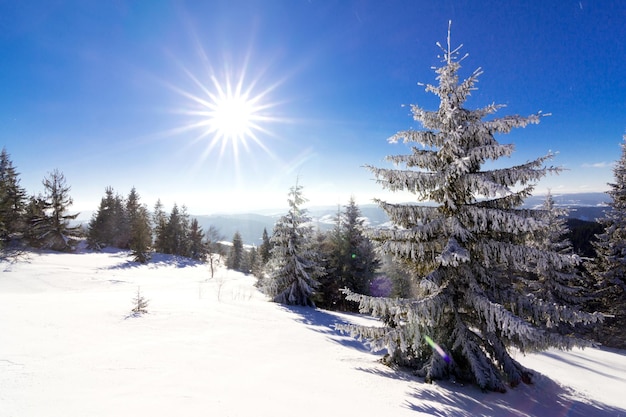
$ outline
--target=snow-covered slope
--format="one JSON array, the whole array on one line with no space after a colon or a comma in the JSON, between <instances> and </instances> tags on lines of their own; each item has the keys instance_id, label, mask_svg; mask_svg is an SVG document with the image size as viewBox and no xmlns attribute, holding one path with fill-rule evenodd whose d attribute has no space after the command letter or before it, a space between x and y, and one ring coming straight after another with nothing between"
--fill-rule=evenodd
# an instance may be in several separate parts
<instances>
[{"instance_id":1,"label":"snow-covered slope","mask_svg":"<svg viewBox=\"0 0 626 417\"><path fill-rule=\"evenodd\" d=\"M211 280L207 266L163 257L144 267L129 262L126 253L32 254L24 261L0 264L0 417L171 416L329 416L333 415L436 416L626 416L626 353L595 349L545 353L518 358L525 364L541 372L534 385L517 387L506 394L482 393L474 387L444 383L429 385L407 374L395 372L377 362L378 356L367 351L362 344L334 331L334 324L347 320L365 321L369 319L302 308L290 308L270 303L253 287L254 278L223 269ZM148 314L138 317L129 316L138 287L149 303Z\"/></svg>"}]
</instances>

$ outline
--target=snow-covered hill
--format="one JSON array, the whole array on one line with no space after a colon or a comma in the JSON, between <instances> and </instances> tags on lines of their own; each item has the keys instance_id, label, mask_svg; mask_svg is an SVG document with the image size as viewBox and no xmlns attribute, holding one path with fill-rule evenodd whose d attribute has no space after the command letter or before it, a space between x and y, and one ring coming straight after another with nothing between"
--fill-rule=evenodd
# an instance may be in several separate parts
<instances>
[{"instance_id":1,"label":"snow-covered hill","mask_svg":"<svg viewBox=\"0 0 626 417\"><path fill-rule=\"evenodd\" d=\"M412 376L386 368L362 344L334 330L334 324L345 321L371 321L363 317L302 308L290 308L270 303L256 290L251 277L223 269L211 280L207 266L185 260L162 257L145 266L130 263L125 252L72 254L33 253L19 263L0 263L0 417L168 416L317 416L348 415L383 416L626 416L626 352L592 349L563 352L551 351L517 359L540 372L534 385L517 387L505 394L483 393L471 386L459 386L448 382L429 385ZM129 316L137 289L149 300L148 314L138 317Z\"/></svg>"}]
</instances>

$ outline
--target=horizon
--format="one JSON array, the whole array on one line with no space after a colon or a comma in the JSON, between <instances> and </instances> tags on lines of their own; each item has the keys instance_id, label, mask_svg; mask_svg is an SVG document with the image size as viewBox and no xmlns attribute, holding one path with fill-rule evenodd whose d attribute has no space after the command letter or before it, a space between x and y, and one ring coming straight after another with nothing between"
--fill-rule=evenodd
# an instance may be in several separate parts
<instances>
[{"instance_id":1,"label":"horizon","mask_svg":"<svg viewBox=\"0 0 626 417\"><path fill-rule=\"evenodd\" d=\"M459 74L464 79L480 66L484 72L466 108L478 108L494 103L507 105L494 116L551 113L540 124L497 136L498 142L515 144L514 156L494 162L495 167L519 165L553 151L558 154L550 163L565 169L559 176L548 176L537 183L536 194L566 194L607 191L613 179L613 163L619 159L626 126L626 81L623 76L626 56L614 53L626 36L626 10L620 2L567 1L547 5L536 0L513 5L492 1L475 4L454 0L433 4L423 1L398 0L390 5L375 1L317 2L306 1L264 2L258 0L162 2L148 6L124 0L114 4L100 3L52 4L45 2L3 4L0 41L6 59L0 70L4 95L0 99L0 146L6 147L29 195L42 191L42 179L56 168L65 174L74 203L72 211L96 210L107 186L124 196L135 186L144 204L151 208L159 198L166 208L185 205L190 213L227 213L286 208L288 190L298 181L310 206L343 206L353 196L358 204L367 204L375 198L396 202L416 200L413 195L384 191L363 166L391 166L384 157L411 151L406 145L387 143L387 138L401 130L422 128L409 116L409 103L435 111L439 100L417 83L436 84L433 66L440 66L438 42L444 44L450 19L452 46L464 45L460 53L468 53Z\"/></svg>"}]
</instances>

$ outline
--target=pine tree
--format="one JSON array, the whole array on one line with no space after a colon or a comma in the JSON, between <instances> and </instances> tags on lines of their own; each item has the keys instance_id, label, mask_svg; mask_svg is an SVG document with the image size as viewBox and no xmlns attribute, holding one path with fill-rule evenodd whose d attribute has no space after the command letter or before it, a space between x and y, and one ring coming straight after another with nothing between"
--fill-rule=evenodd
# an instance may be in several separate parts
<instances>
[{"instance_id":1,"label":"pine tree","mask_svg":"<svg viewBox=\"0 0 626 417\"><path fill-rule=\"evenodd\" d=\"M374 231L370 237L379 243L382 251L395 257L421 276L418 296L407 299L374 298L347 291L347 298L359 302L361 310L383 318L384 327L343 326L344 331L371 340L374 348L387 348L387 362L411 367L428 381L450 377L474 382L484 390L505 391L507 383L512 386L531 381L532 373L515 360L508 350L514 347L525 353L552 347L569 348L586 342L556 332L558 323L596 322L600 317L546 301L539 295L527 295L525 280L529 274L538 274L548 265L566 269L577 262L573 256L527 246L527 237L547 226L536 211L522 209L521 205L541 177L560 169L543 166L552 154L513 167L482 170L485 163L513 154L513 145L499 143L494 136L540 121L542 115L489 117L501 107L494 104L473 111L462 107L482 71L476 70L467 80L459 81L459 48L452 51L448 34L448 45L443 50L443 65L436 69L438 85L426 85L426 91L435 94L441 102L437 111L428 111L416 105L411 106L414 119L420 122L425 130L411 130L400 132L390 138L390 142L412 144L410 154L387 157L395 168L368 167L382 186L391 191L407 191L415 194L420 201L430 201L432 205L396 204L378 201L396 227Z\"/></svg>"},{"instance_id":2,"label":"pine tree","mask_svg":"<svg viewBox=\"0 0 626 417\"><path fill-rule=\"evenodd\" d=\"M33 233L34 245L37 246L58 251L69 251L73 250L76 239L79 233L80 226L69 227L69 222L77 217L79 213L71 215L66 214L68 207L72 205L73 201L69 194L71 188L66 183L65 176L58 170L53 170L43 181L45 192L43 199L39 201L43 204L43 215L37 218L32 219L31 227L33 227L35 232Z\"/></svg>"},{"instance_id":3,"label":"pine tree","mask_svg":"<svg viewBox=\"0 0 626 417\"><path fill-rule=\"evenodd\" d=\"M204 241L205 236L201 226L199 225L198 220L195 218L191 220L188 241L189 239L189 257L196 260L205 261L207 256L207 250L206 245Z\"/></svg>"},{"instance_id":4,"label":"pine tree","mask_svg":"<svg viewBox=\"0 0 626 417\"><path fill-rule=\"evenodd\" d=\"M8 243L13 238L21 238L24 231L24 218L26 207L27 193L20 185L19 174L14 166L9 154L4 147L0 153L0 249Z\"/></svg>"},{"instance_id":5,"label":"pine tree","mask_svg":"<svg viewBox=\"0 0 626 417\"><path fill-rule=\"evenodd\" d=\"M315 306L312 296L314 291L318 284L317 280L324 272L320 265L318 255L315 251L312 244L313 230L309 223L310 219L306 210L301 207L306 201L302 193L302 186L297 184L290 189L288 201L290 209L287 214L281 217L276 224L271 238L272 248L271 268L268 287L264 289L272 298L274 302L293 305Z\"/></svg>"},{"instance_id":6,"label":"pine tree","mask_svg":"<svg viewBox=\"0 0 626 417\"><path fill-rule=\"evenodd\" d=\"M261 256L258 249L256 247L252 247L247 252L246 261L246 265L248 265L248 269L253 276L259 279L263 279L263 266Z\"/></svg>"},{"instance_id":7,"label":"pine tree","mask_svg":"<svg viewBox=\"0 0 626 417\"><path fill-rule=\"evenodd\" d=\"M537 273L529 277L528 285L530 290L535 296L539 296L547 302L553 302L561 304L581 306L584 301L583 279L576 266L582 261L574 253L573 246L566 236L569 232L566 222L567 210L556 207L552 194L549 192L538 214L546 226L529 236L527 246L546 251L552 251L560 254L572 256L575 263L559 267L548 262L542 265L536 265Z\"/></svg>"},{"instance_id":8,"label":"pine tree","mask_svg":"<svg viewBox=\"0 0 626 417\"><path fill-rule=\"evenodd\" d=\"M150 260L150 251L152 240L152 232L150 224L150 216L145 205L140 204L140 198L134 186L130 192L126 201L126 206L125 211L128 217L129 227L129 248L132 256L135 262L146 263Z\"/></svg>"},{"instance_id":9,"label":"pine tree","mask_svg":"<svg viewBox=\"0 0 626 417\"><path fill-rule=\"evenodd\" d=\"M248 272L244 270L244 254L243 241L240 233L238 231L233 235L232 244L227 261L227 267L233 270L243 272Z\"/></svg>"},{"instance_id":10,"label":"pine tree","mask_svg":"<svg viewBox=\"0 0 626 417\"><path fill-rule=\"evenodd\" d=\"M261 258L262 266L265 266L268 262L270 258L271 254L271 245L269 236L266 228L264 228L262 236L262 242L259 248L259 253Z\"/></svg>"},{"instance_id":11,"label":"pine tree","mask_svg":"<svg viewBox=\"0 0 626 417\"><path fill-rule=\"evenodd\" d=\"M596 251L596 258L587 265L597 282L600 303L599 307L605 312L615 316L608 319L599 336L602 343L615 347L626 348L626 298L626 136L625 134L621 145L622 153L613 170L615 182L610 184L610 189L608 193L611 198L606 216L599 220L605 231L601 234L597 235L597 239L593 244Z\"/></svg>"},{"instance_id":12,"label":"pine tree","mask_svg":"<svg viewBox=\"0 0 626 417\"><path fill-rule=\"evenodd\" d=\"M147 308L150 302L141 294L139 286L136 295L132 300L133 304L133 309L131 310L134 316L138 316L148 313Z\"/></svg>"},{"instance_id":13,"label":"pine tree","mask_svg":"<svg viewBox=\"0 0 626 417\"><path fill-rule=\"evenodd\" d=\"M177 204L174 204L171 211L165 227L163 239L163 252L169 254L185 256L187 241L187 235L185 225L185 220L178 207Z\"/></svg>"},{"instance_id":14,"label":"pine tree","mask_svg":"<svg viewBox=\"0 0 626 417\"><path fill-rule=\"evenodd\" d=\"M368 295L371 281L378 266L378 262L373 245L369 239L364 233L364 221L353 197L345 207L344 211L338 210L335 227L329 232L321 247L326 263L327 274L320 282L319 297L322 306L333 309L346 310L354 310L357 305L352 302L347 302L338 290L345 288L358 293Z\"/></svg>"},{"instance_id":15,"label":"pine tree","mask_svg":"<svg viewBox=\"0 0 626 417\"><path fill-rule=\"evenodd\" d=\"M344 286L353 291L363 294L369 294L369 286L379 263L374 252L374 247L369 239L364 233L364 220L354 198L351 198L348 204L344 207L342 227L343 238L346 243L345 247L346 251L343 255L345 259L345 268L342 274Z\"/></svg>"},{"instance_id":16,"label":"pine tree","mask_svg":"<svg viewBox=\"0 0 626 417\"><path fill-rule=\"evenodd\" d=\"M129 249L130 245L131 233L130 215L126 208L126 203L121 195L117 194L114 198L113 203L112 224L113 222L113 246L122 249Z\"/></svg>"},{"instance_id":17,"label":"pine tree","mask_svg":"<svg viewBox=\"0 0 626 417\"><path fill-rule=\"evenodd\" d=\"M155 204L152 218L154 239L154 248L156 252L167 253L167 238L166 234L167 230L167 217L163 208L163 204L159 198Z\"/></svg>"},{"instance_id":18,"label":"pine tree","mask_svg":"<svg viewBox=\"0 0 626 417\"><path fill-rule=\"evenodd\" d=\"M96 250L100 250L108 246L113 246L116 242L116 236L117 232L116 227L115 212L116 202L113 188L109 186L105 190L105 195L101 200L98 210L93 215L88 225L87 238L88 247Z\"/></svg>"}]
</instances>

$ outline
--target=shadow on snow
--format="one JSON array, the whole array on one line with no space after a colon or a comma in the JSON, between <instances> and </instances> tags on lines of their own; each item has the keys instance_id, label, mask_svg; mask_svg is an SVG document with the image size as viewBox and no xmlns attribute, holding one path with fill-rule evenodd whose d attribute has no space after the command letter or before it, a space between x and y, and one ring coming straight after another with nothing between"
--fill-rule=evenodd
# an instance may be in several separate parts
<instances>
[{"instance_id":1,"label":"shadow on snow","mask_svg":"<svg viewBox=\"0 0 626 417\"><path fill-rule=\"evenodd\" d=\"M546 376L535 372L534 384L528 385L522 385L511 389L505 394L489 392L483 392L475 386L465 386L446 381L440 381L436 385L428 386L424 385L410 394L412 399L406 401L405 406L412 410L440 417L453 415L461 417L486 416L510 417L545 416L562 416L573 417L604 416L609 417L626 416L626 410L599 402L589 398L571 389L560 385Z\"/></svg>"},{"instance_id":2,"label":"shadow on snow","mask_svg":"<svg viewBox=\"0 0 626 417\"><path fill-rule=\"evenodd\" d=\"M183 268L203 265L204 263L200 261L180 256L157 253L153 253L150 260L144 264L136 262L131 259L127 259L122 263L108 267L108 269L125 269L138 268L144 266L152 267L169 266L173 266L177 268ZM131 256L128 251L119 251L113 255L120 258L130 258Z\"/></svg>"},{"instance_id":3,"label":"shadow on snow","mask_svg":"<svg viewBox=\"0 0 626 417\"><path fill-rule=\"evenodd\" d=\"M449 381L438 381L434 384L423 383L423 379L407 372L390 368L364 368L360 367L356 370L388 378L409 382L419 383L418 388L408 393L409 397L403 406L411 410L439 417L450 416L466 417L481 416L515 417L548 416L587 417L591 415L595 417L607 417L626 416L626 410L593 400L567 387L562 386L549 378L535 371L534 383L530 385L522 385L511 389L505 394L481 391L477 386L459 384ZM282 305L282 308L296 315L296 320L313 330L324 334L331 340L344 346L365 352L371 352L367 344L351 337L336 329L336 324L349 324L349 314L343 313L337 315L323 310L306 307Z\"/></svg>"},{"instance_id":4,"label":"shadow on snow","mask_svg":"<svg viewBox=\"0 0 626 417\"><path fill-rule=\"evenodd\" d=\"M373 353L367 344L358 340L336 329L336 326L340 324L351 324L348 320L344 319L338 315L320 309L300 306L295 306L281 305L282 308L298 316L297 321L306 325L313 330L325 334L329 340L344 346L364 352ZM349 315L349 313L340 313L343 315Z\"/></svg>"}]
</instances>

